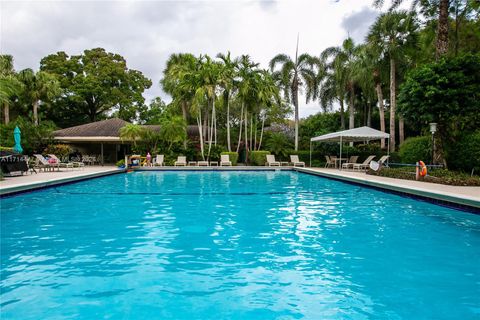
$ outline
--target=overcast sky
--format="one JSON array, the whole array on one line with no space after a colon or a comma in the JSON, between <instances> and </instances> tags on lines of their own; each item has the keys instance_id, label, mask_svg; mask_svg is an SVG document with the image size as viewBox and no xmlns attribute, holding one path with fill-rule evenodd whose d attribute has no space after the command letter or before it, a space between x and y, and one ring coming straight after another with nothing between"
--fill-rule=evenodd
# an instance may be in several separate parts
<instances>
[{"instance_id":1,"label":"overcast sky","mask_svg":"<svg viewBox=\"0 0 480 320\"><path fill-rule=\"evenodd\" d=\"M71 55L79 54L85 49L102 47L111 52L118 53L126 58L128 67L139 70L152 80L153 86L144 94L147 100L159 95L168 102L169 97L162 92L159 83L167 58L171 53L180 52L215 55L219 52L231 51L233 55L248 54L265 68L272 57L280 52L294 56L297 33L300 34L299 52L317 55L328 46L338 46L349 34L358 42L363 40L370 25L378 14L372 7L373 0L310 0L250 1L228 0L216 1L48 1L0 1L0 50L2 54L13 54L15 61L15 69L20 70L26 68L38 69L40 58L62 50ZM300 116L304 117L319 111L318 102L305 105L305 101L301 101Z\"/></svg>"}]
</instances>

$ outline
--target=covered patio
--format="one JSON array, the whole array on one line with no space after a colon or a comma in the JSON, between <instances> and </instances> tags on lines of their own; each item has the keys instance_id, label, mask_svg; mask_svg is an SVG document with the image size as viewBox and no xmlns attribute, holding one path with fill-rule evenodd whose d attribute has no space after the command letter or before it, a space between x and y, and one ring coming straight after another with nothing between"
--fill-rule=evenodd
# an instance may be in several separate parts
<instances>
[{"instance_id":1,"label":"covered patio","mask_svg":"<svg viewBox=\"0 0 480 320\"><path fill-rule=\"evenodd\" d=\"M340 160L342 157L342 149L343 143L348 142L362 142L367 143L372 140L387 139L387 155L389 155L389 141L390 135L387 133L365 126L361 127L348 130L344 130L315 137L310 138L310 168L312 161L312 142L338 142L339 146ZM340 169L343 166L339 165Z\"/></svg>"}]
</instances>

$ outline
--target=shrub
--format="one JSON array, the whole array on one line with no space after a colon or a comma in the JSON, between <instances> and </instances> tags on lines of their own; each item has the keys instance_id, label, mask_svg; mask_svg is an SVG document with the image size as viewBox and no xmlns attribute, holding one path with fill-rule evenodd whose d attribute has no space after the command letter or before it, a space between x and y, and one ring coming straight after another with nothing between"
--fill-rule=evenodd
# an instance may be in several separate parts
<instances>
[{"instance_id":1,"label":"shrub","mask_svg":"<svg viewBox=\"0 0 480 320\"><path fill-rule=\"evenodd\" d=\"M6 125L4 124L0 125L0 140L4 146L14 146L13 129L18 125L21 131L21 144L25 154L41 153L45 148L47 146L53 142L52 133L56 126L52 122L46 121L42 121L37 127L32 122L21 117L18 118Z\"/></svg>"},{"instance_id":2,"label":"shrub","mask_svg":"<svg viewBox=\"0 0 480 320\"><path fill-rule=\"evenodd\" d=\"M252 151L250 152L249 153L249 160L250 164L260 166L264 166L266 162L266 155L270 154L270 152L268 151Z\"/></svg>"},{"instance_id":3,"label":"shrub","mask_svg":"<svg viewBox=\"0 0 480 320\"><path fill-rule=\"evenodd\" d=\"M44 149L43 153L46 154L53 154L57 156L60 160L68 159L69 154L72 153L72 149L69 145L63 144L54 144L48 146Z\"/></svg>"},{"instance_id":4,"label":"shrub","mask_svg":"<svg viewBox=\"0 0 480 320\"><path fill-rule=\"evenodd\" d=\"M220 159L220 155L225 149L223 146L217 145L216 146L212 144L210 152L209 160L214 161L216 161ZM208 144L206 144L205 147L205 155L207 158L208 152Z\"/></svg>"},{"instance_id":5,"label":"shrub","mask_svg":"<svg viewBox=\"0 0 480 320\"><path fill-rule=\"evenodd\" d=\"M480 131L470 134L466 134L461 137L458 143L454 144L448 152L447 161L449 168L457 170L465 171L469 174L473 170L478 174L480 174Z\"/></svg>"},{"instance_id":6,"label":"shrub","mask_svg":"<svg viewBox=\"0 0 480 320\"><path fill-rule=\"evenodd\" d=\"M117 160L116 165L118 167L123 167L125 165L125 161L126 160L122 159L118 161Z\"/></svg>"},{"instance_id":7,"label":"shrub","mask_svg":"<svg viewBox=\"0 0 480 320\"><path fill-rule=\"evenodd\" d=\"M229 155L229 158L232 163L233 166L237 165L238 159L239 156L237 152L221 152L221 155Z\"/></svg>"},{"instance_id":8,"label":"shrub","mask_svg":"<svg viewBox=\"0 0 480 320\"><path fill-rule=\"evenodd\" d=\"M285 160L287 156L286 152L289 148L293 147L292 146L291 142L285 134L281 133L272 133L267 136L265 140L265 144L266 148L280 159Z\"/></svg>"},{"instance_id":9,"label":"shrub","mask_svg":"<svg viewBox=\"0 0 480 320\"><path fill-rule=\"evenodd\" d=\"M0 151L13 151L13 147L6 147L0 146Z\"/></svg>"},{"instance_id":10,"label":"shrub","mask_svg":"<svg viewBox=\"0 0 480 320\"><path fill-rule=\"evenodd\" d=\"M413 164L420 160L427 162L431 162L431 141L429 136L420 136L406 139L400 146L399 150L399 154L400 158L403 163L409 163Z\"/></svg>"}]
</instances>

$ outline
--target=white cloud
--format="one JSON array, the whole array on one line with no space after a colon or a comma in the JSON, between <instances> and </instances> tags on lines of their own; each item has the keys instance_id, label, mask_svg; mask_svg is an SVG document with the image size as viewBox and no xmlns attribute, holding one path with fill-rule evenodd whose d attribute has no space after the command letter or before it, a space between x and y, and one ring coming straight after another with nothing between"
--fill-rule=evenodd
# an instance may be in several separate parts
<instances>
[{"instance_id":1,"label":"white cloud","mask_svg":"<svg viewBox=\"0 0 480 320\"><path fill-rule=\"evenodd\" d=\"M366 29L375 16L371 6L372 0L285 0L281 1L121 1L102 1L98 2L74 1L1 2L0 52L14 55L16 69L31 68L38 69L40 58L58 51L64 51L71 55L80 53L85 49L101 47L124 56L130 68L138 69L153 80L153 86L145 95L147 99L160 95L168 100L158 85L168 56L175 52L206 53L212 55L229 50L235 55L248 54L265 68L272 57L279 53L294 55L297 34L300 33L300 51L316 55L327 47L340 44L347 35L347 29L353 37L363 37ZM306 106L304 99L300 108L302 117L320 111L317 102Z\"/></svg>"}]
</instances>

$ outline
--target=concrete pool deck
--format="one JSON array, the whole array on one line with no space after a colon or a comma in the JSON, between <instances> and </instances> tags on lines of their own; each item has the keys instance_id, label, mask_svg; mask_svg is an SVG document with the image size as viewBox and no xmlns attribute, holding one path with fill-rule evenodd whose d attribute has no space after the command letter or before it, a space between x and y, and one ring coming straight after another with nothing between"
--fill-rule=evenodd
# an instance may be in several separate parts
<instances>
[{"instance_id":1,"label":"concrete pool deck","mask_svg":"<svg viewBox=\"0 0 480 320\"><path fill-rule=\"evenodd\" d=\"M298 171L325 177L359 184L388 190L425 198L428 198L475 208L480 209L480 187L459 186L455 186L417 181L399 179L369 175L364 172L356 172L345 170L317 168L294 168Z\"/></svg>"},{"instance_id":2,"label":"concrete pool deck","mask_svg":"<svg viewBox=\"0 0 480 320\"><path fill-rule=\"evenodd\" d=\"M480 187L475 187L453 186L423 182L397 179L391 178L368 175L363 172L356 172L334 169L312 168L297 168L293 170L339 180L406 194L472 208L480 209ZM50 172L43 172L36 174L29 174L17 177L6 177L4 181L0 181L0 195L5 195L42 188L50 186L118 173L126 171L113 166L87 166L83 169L65 170ZM245 171L284 170L292 170L292 167L261 167L245 166L223 167L188 167L143 167L137 168L134 170L147 171Z\"/></svg>"},{"instance_id":3,"label":"concrete pool deck","mask_svg":"<svg viewBox=\"0 0 480 320\"><path fill-rule=\"evenodd\" d=\"M0 195L4 195L37 189L60 184L83 180L95 177L99 177L116 173L124 172L125 171L114 166L86 166L83 168L68 169L63 168L58 171L51 171L34 173L32 174L28 173L21 176L11 177L4 177L4 180L0 181Z\"/></svg>"}]
</instances>

